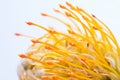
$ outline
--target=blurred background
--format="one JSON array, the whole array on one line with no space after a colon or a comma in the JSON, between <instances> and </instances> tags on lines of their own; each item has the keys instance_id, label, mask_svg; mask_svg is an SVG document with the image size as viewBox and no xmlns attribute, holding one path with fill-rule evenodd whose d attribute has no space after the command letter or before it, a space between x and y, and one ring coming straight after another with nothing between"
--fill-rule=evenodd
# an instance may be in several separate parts
<instances>
[{"instance_id":1,"label":"blurred background","mask_svg":"<svg viewBox=\"0 0 120 80\"><path fill-rule=\"evenodd\" d=\"M120 0L0 0L0 80L18 80L17 73L17 66L20 62L20 58L18 56L19 53L25 53L30 45L31 45L30 39L28 38L21 37L17 37L13 34L16 33L16 32L33 36L37 36L36 37L41 35L44 34L44 31L35 27L30 27L24 23L27 21L32 21L45 26L53 25L56 29L63 29L63 27L59 25L58 27L58 24L60 23L57 23L47 18L44 18L40 16L40 13L43 12L55 15L57 16L53 11L52 12L53 8L59 9L58 4L63 4L67 1L84 9L89 13L92 14L94 14L105 23L108 25L115 35L118 40L119 44L120 42L120 8Z\"/></svg>"}]
</instances>

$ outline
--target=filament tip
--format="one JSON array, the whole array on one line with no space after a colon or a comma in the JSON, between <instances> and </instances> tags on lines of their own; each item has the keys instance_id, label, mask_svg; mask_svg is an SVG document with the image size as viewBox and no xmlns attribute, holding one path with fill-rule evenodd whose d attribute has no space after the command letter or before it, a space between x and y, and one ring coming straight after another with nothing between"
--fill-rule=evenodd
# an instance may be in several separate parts
<instances>
[{"instance_id":1,"label":"filament tip","mask_svg":"<svg viewBox=\"0 0 120 80\"><path fill-rule=\"evenodd\" d=\"M27 58L27 56L23 54L19 54L20 57L23 58Z\"/></svg>"},{"instance_id":2,"label":"filament tip","mask_svg":"<svg viewBox=\"0 0 120 80\"><path fill-rule=\"evenodd\" d=\"M71 13L65 12L65 15L69 17L73 16L70 14Z\"/></svg>"},{"instance_id":3,"label":"filament tip","mask_svg":"<svg viewBox=\"0 0 120 80\"><path fill-rule=\"evenodd\" d=\"M65 6L64 6L60 4L59 3L59 7L63 9L65 9Z\"/></svg>"},{"instance_id":4,"label":"filament tip","mask_svg":"<svg viewBox=\"0 0 120 80\"><path fill-rule=\"evenodd\" d=\"M43 13L40 14L43 16L49 16L47 14Z\"/></svg>"},{"instance_id":5,"label":"filament tip","mask_svg":"<svg viewBox=\"0 0 120 80\"><path fill-rule=\"evenodd\" d=\"M60 11L56 9L54 9L54 11L59 13Z\"/></svg>"},{"instance_id":6,"label":"filament tip","mask_svg":"<svg viewBox=\"0 0 120 80\"><path fill-rule=\"evenodd\" d=\"M95 18L97 17L93 14L91 15Z\"/></svg>"},{"instance_id":7,"label":"filament tip","mask_svg":"<svg viewBox=\"0 0 120 80\"><path fill-rule=\"evenodd\" d=\"M32 22L26 22L26 24L31 25L35 24Z\"/></svg>"},{"instance_id":8,"label":"filament tip","mask_svg":"<svg viewBox=\"0 0 120 80\"><path fill-rule=\"evenodd\" d=\"M15 33L16 36L21 36L21 34L19 33Z\"/></svg>"}]
</instances>

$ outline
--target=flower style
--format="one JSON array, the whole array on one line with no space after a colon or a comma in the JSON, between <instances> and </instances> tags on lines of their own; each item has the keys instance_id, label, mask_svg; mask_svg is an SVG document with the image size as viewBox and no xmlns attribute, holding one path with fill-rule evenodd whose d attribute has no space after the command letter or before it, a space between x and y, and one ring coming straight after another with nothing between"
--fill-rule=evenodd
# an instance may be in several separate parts
<instances>
[{"instance_id":1,"label":"flower style","mask_svg":"<svg viewBox=\"0 0 120 80\"><path fill-rule=\"evenodd\" d=\"M120 51L119 46L113 34L106 24L105 24L94 15L90 15L85 11L77 6L73 6L73 5L67 2L66 1L66 5L61 5L60 3L59 7L63 10L54 9L55 12L59 14L64 16L66 19L70 21L70 23L66 21L66 22L61 19L51 15L45 13L41 13L42 16L47 17L54 19L58 21L66 26L68 30L67 33L63 32L60 32L51 28L50 29L32 22L25 22L30 26L35 26L44 30L48 33L40 37L36 38L29 36L17 33L15 34L18 36L26 36L32 38L31 40L33 44L30 47L29 51L25 54L20 54L19 56L23 59L20 65L19 66L19 72L18 70L20 80L120 80Z\"/></svg>"}]
</instances>

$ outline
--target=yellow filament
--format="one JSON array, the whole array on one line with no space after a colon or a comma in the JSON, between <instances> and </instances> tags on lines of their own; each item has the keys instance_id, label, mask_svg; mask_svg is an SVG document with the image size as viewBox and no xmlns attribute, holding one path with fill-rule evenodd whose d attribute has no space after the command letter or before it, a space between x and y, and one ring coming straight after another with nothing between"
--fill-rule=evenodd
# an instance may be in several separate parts
<instances>
[{"instance_id":1,"label":"yellow filament","mask_svg":"<svg viewBox=\"0 0 120 80\"><path fill-rule=\"evenodd\" d=\"M94 16L91 15L82 9L78 7L76 7L71 4L67 2L66 3L67 7L63 5L60 5L60 8L64 10L64 12L58 11L60 10L55 10L55 12L60 13L64 17L70 21L72 23L68 23L57 17L43 13L42 15L46 17L48 17L54 19L63 24L68 28L68 33L65 33L57 31L53 29L49 29L37 24L31 22L27 22L27 24L35 26L40 28L46 31L48 33L41 37L32 39L33 45L28 49L34 49L33 51L29 52L26 56L24 55L20 55L20 57L24 58L27 60L29 59L33 61L34 65L34 69L44 69L45 71L43 72L47 73L47 75L41 76L42 80L54 80L54 78L58 80L72 80L71 78L75 79L76 80L105 80L104 77L107 76L111 79L115 76L108 74L113 73L118 80L120 79L119 61L120 55L120 50L119 45L113 34L106 24L105 24L100 20ZM109 57L114 61L113 66L111 62L105 57ZM82 25L82 29L80 29L78 24ZM108 75L104 75L100 72L102 72ZM74 25L76 29L73 29L75 28L71 26ZM41 56L35 56L38 55L41 54ZM56 75L56 78L53 76ZM27 78L24 79L27 80Z\"/></svg>"}]
</instances>

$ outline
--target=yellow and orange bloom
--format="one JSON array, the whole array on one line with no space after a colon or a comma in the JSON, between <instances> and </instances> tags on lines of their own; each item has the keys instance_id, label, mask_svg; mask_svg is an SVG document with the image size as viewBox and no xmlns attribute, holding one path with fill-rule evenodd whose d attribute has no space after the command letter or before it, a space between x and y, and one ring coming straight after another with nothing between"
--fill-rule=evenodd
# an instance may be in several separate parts
<instances>
[{"instance_id":1,"label":"yellow and orange bloom","mask_svg":"<svg viewBox=\"0 0 120 80\"><path fill-rule=\"evenodd\" d=\"M35 26L42 29L46 31L47 33L43 36L36 38L29 36L17 33L15 34L18 36L26 36L32 38L32 40L31 40L33 43L30 47L29 51L25 54L20 54L19 56L23 59L20 65L19 66L19 72L18 70L20 80L120 80L120 49L118 44L113 34L106 24L105 24L94 15L90 15L85 11L77 6L74 6L67 2L66 1L66 6L61 4L59 5L62 10L63 8L63 11L58 10L54 9L55 12L60 14L64 16L66 19L70 21L70 23L66 22L63 20L54 16L45 13L41 13L42 16L51 18L56 20L65 25L68 29L67 33L63 32L60 32L53 29L45 28L45 27L32 22L25 22L30 26Z\"/></svg>"}]
</instances>

